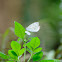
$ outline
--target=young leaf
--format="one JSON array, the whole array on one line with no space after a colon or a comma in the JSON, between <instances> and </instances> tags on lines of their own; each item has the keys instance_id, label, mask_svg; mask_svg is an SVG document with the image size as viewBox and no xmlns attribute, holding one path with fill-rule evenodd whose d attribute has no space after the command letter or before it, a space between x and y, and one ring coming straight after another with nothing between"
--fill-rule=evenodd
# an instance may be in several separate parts
<instances>
[{"instance_id":1,"label":"young leaf","mask_svg":"<svg viewBox=\"0 0 62 62\"><path fill-rule=\"evenodd\" d=\"M19 37L23 39L25 35L25 30L23 26L17 22L15 20L14 24L15 22L15 34Z\"/></svg>"},{"instance_id":2,"label":"young leaf","mask_svg":"<svg viewBox=\"0 0 62 62\"><path fill-rule=\"evenodd\" d=\"M21 46L18 42L14 41L12 41L11 44L11 46L14 52L18 55L21 48Z\"/></svg>"},{"instance_id":3,"label":"young leaf","mask_svg":"<svg viewBox=\"0 0 62 62\"><path fill-rule=\"evenodd\" d=\"M30 45L33 49L37 48L40 44L40 39L37 37L33 38L30 42Z\"/></svg>"},{"instance_id":4,"label":"young leaf","mask_svg":"<svg viewBox=\"0 0 62 62\"><path fill-rule=\"evenodd\" d=\"M8 58L10 57L5 54L1 52L0 53L0 57L4 59L10 59Z\"/></svg>"},{"instance_id":5,"label":"young leaf","mask_svg":"<svg viewBox=\"0 0 62 62\"><path fill-rule=\"evenodd\" d=\"M16 53L12 50L9 50L8 52L9 56L13 59L17 59L18 57Z\"/></svg>"},{"instance_id":6,"label":"young leaf","mask_svg":"<svg viewBox=\"0 0 62 62\"><path fill-rule=\"evenodd\" d=\"M37 47L34 51L34 53L40 52L42 49L40 46L38 49Z\"/></svg>"},{"instance_id":7,"label":"young leaf","mask_svg":"<svg viewBox=\"0 0 62 62\"><path fill-rule=\"evenodd\" d=\"M39 52L33 55L33 61L36 61L41 60L42 56L43 56L43 52Z\"/></svg>"},{"instance_id":8,"label":"young leaf","mask_svg":"<svg viewBox=\"0 0 62 62\"><path fill-rule=\"evenodd\" d=\"M23 54L25 50L25 48L21 49L19 52L19 56Z\"/></svg>"}]
</instances>

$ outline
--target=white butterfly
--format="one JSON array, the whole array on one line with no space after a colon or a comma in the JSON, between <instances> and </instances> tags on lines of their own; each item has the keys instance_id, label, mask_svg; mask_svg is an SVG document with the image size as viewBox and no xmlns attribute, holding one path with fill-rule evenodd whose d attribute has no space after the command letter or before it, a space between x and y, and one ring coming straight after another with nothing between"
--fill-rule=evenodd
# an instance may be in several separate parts
<instances>
[{"instance_id":1,"label":"white butterfly","mask_svg":"<svg viewBox=\"0 0 62 62\"><path fill-rule=\"evenodd\" d=\"M39 22L35 22L29 25L26 29L27 31L24 32L27 33L28 35L31 35L31 33L30 32L38 32L40 28L40 26L39 26ZM31 31L29 32L29 31Z\"/></svg>"}]
</instances>

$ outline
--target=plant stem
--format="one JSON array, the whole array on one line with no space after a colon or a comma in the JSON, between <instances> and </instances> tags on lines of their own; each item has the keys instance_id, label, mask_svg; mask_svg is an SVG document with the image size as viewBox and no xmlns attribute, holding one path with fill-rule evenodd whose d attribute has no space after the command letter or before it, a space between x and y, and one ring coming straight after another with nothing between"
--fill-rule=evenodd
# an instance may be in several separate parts
<instances>
[{"instance_id":1,"label":"plant stem","mask_svg":"<svg viewBox=\"0 0 62 62\"><path fill-rule=\"evenodd\" d=\"M31 55L28 61L29 62L31 59L33 55L33 52L31 52Z\"/></svg>"},{"instance_id":2,"label":"plant stem","mask_svg":"<svg viewBox=\"0 0 62 62\"><path fill-rule=\"evenodd\" d=\"M26 50L26 42L23 44L25 44L24 49L25 47L24 58L24 62L25 62Z\"/></svg>"}]
</instances>

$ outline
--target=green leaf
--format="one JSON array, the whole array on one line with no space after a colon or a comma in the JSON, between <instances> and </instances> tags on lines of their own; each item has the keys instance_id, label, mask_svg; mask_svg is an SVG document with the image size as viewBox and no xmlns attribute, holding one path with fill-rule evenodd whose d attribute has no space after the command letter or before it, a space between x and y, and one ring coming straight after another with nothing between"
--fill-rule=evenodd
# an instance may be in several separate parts
<instances>
[{"instance_id":1,"label":"green leaf","mask_svg":"<svg viewBox=\"0 0 62 62\"><path fill-rule=\"evenodd\" d=\"M28 48L32 50L32 48L30 43L29 41L26 45Z\"/></svg>"},{"instance_id":2,"label":"green leaf","mask_svg":"<svg viewBox=\"0 0 62 62\"><path fill-rule=\"evenodd\" d=\"M43 56L43 52L41 52L43 51L39 52L33 55L33 61L36 61L41 60L42 56Z\"/></svg>"},{"instance_id":3,"label":"green leaf","mask_svg":"<svg viewBox=\"0 0 62 62\"><path fill-rule=\"evenodd\" d=\"M40 44L40 39L37 37L33 38L30 42L30 45L33 49L37 48Z\"/></svg>"},{"instance_id":4,"label":"green leaf","mask_svg":"<svg viewBox=\"0 0 62 62\"><path fill-rule=\"evenodd\" d=\"M38 52L43 48L39 48L38 51L37 51L38 50L34 48L37 48L40 44L40 41L38 37L33 38L30 42L29 41L26 45L30 50L34 50L34 49L36 50L33 52L37 52L36 51ZM23 44L23 46L24 46L24 45Z\"/></svg>"},{"instance_id":5,"label":"green leaf","mask_svg":"<svg viewBox=\"0 0 62 62\"><path fill-rule=\"evenodd\" d=\"M9 50L8 52L9 56L13 59L17 59L18 57L16 53L12 50Z\"/></svg>"},{"instance_id":6,"label":"green leaf","mask_svg":"<svg viewBox=\"0 0 62 62\"><path fill-rule=\"evenodd\" d=\"M26 50L31 54L32 51L28 48Z\"/></svg>"},{"instance_id":7,"label":"green leaf","mask_svg":"<svg viewBox=\"0 0 62 62\"><path fill-rule=\"evenodd\" d=\"M15 62L13 61L6 61L9 62Z\"/></svg>"},{"instance_id":8,"label":"green leaf","mask_svg":"<svg viewBox=\"0 0 62 62\"><path fill-rule=\"evenodd\" d=\"M60 60L55 60L57 59L53 60L42 60L38 62L60 62Z\"/></svg>"},{"instance_id":9,"label":"green leaf","mask_svg":"<svg viewBox=\"0 0 62 62\"><path fill-rule=\"evenodd\" d=\"M21 46L18 42L14 41L12 41L11 44L11 46L14 52L18 55L21 48Z\"/></svg>"},{"instance_id":10,"label":"green leaf","mask_svg":"<svg viewBox=\"0 0 62 62\"><path fill-rule=\"evenodd\" d=\"M23 54L25 50L25 48L21 49L19 52L19 56Z\"/></svg>"},{"instance_id":11,"label":"green leaf","mask_svg":"<svg viewBox=\"0 0 62 62\"><path fill-rule=\"evenodd\" d=\"M15 20L14 24L15 22L15 34L19 37L23 39L25 35L25 30L23 26L17 22Z\"/></svg>"},{"instance_id":12,"label":"green leaf","mask_svg":"<svg viewBox=\"0 0 62 62\"><path fill-rule=\"evenodd\" d=\"M0 53L0 57L4 59L10 59L8 58L10 57L5 54L1 52Z\"/></svg>"},{"instance_id":13,"label":"green leaf","mask_svg":"<svg viewBox=\"0 0 62 62\"><path fill-rule=\"evenodd\" d=\"M42 49L40 46L38 49L37 47L34 51L34 53L40 52Z\"/></svg>"},{"instance_id":14,"label":"green leaf","mask_svg":"<svg viewBox=\"0 0 62 62\"><path fill-rule=\"evenodd\" d=\"M30 42L26 43L27 48L28 46L27 51L31 54L32 49L30 45ZM23 48L25 45L24 43Z\"/></svg>"}]
</instances>

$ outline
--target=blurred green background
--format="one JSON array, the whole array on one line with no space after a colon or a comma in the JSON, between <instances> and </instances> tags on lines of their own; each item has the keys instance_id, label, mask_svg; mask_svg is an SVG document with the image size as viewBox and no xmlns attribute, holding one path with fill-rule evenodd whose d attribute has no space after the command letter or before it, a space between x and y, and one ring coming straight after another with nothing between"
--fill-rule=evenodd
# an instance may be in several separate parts
<instances>
[{"instance_id":1,"label":"blurred green background","mask_svg":"<svg viewBox=\"0 0 62 62\"><path fill-rule=\"evenodd\" d=\"M44 55L44 59L62 59L62 0L0 0L0 51L1 51L7 54L7 50L11 48L10 45L10 44L12 40L17 40L17 38L14 33L14 21L16 21L22 24L25 28L30 24L34 22L38 22L37 21L40 23L40 27L41 27L40 31L31 35L32 36L38 36L40 38L41 42L41 46L43 49Z\"/></svg>"}]
</instances>

